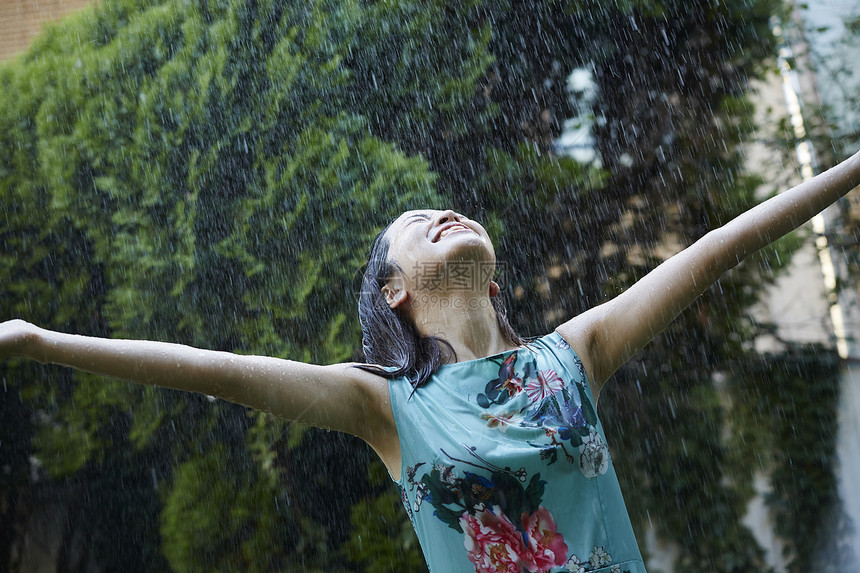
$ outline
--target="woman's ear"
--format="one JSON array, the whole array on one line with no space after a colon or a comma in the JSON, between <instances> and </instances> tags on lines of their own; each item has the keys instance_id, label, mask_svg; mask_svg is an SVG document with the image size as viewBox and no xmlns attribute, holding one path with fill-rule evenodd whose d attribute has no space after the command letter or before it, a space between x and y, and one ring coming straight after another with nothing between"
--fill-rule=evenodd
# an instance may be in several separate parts
<instances>
[{"instance_id":1,"label":"woman's ear","mask_svg":"<svg viewBox=\"0 0 860 573\"><path fill-rule=\"evenodd\" d=\"M499 285L494 281L491 281L489 285L489 296L492 298L498 296L500 289Z\"/></svg>"},{"instance_id":2,"label":"woman's ear","mask_svg":"<svg viewBox=\"0 0 860 573\"><path fill-rule=\"evenodd\" d=\"M381 291L389 307L395 309L405 302L408 297L408 293L401 277L391 277L388 281L382 288Z\"/></svg>"}]
</instances>

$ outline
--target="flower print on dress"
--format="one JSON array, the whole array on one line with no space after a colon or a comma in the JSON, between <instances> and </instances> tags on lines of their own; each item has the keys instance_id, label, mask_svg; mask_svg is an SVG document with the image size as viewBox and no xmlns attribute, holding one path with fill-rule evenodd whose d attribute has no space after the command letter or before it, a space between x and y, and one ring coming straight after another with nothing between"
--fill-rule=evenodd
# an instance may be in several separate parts
<instances>
[{"instance_id":1,"label":"flower print on dress","mask_svg":"<svg viewBox=\"0 0 860 573\"><path fill-rule=\"evenodd\" d=\"M539 402L551 396L562 389L564 382L554 370L542 370L537 373L537 376L530 378L526 386L526 392L531 402Z\"/></svg>"},{"instance_id":2,"label":"flower print on dress","mask_svg":"<svg viewBox=\"0 0 860 573\"><path fill-rule=\"evenodd\" d=\"M606 550L605 546L597 547L595 545L589 557L589 562L592 568L599 568L610 564L612 560L611 555Z\"/></svg>"},{"instance_id":3,"label":"flower print on dress","mask_svg":"<svg viewBox=\"0 0 860 573\"><path fill-rule=\"evenodd\" d=\"M527 516L523 513L522 524L525 531L529 549L533 558L534 564L538 571L547 571L554 567L563 565L567 560L567 554L568 548L562 536L557 530L557 525L549 511L541 505L538 510Z\"/></svg>"},{"instance_id":4,"label":"flower print on dress","mask_svg":"<svg viewBox=\"0 0 860 573\"><path fill-rule=\"evenodd\" d=\"M563 569L571 573L586 573L595 572L611 564L609 573L630 573L630 571L622 569L622 564L617 564L611 565L612 558L605 546L595 547L591 552L588 559L584 561L575 554L571 555L564 565Z\"/></svg>"},{"instance_id":5,"label":"flower print on dress","mask_svg":"<svg viewBox=\"0 0 860 573\"><path fill-rule=\"evenodd\" d=\"M514 351L500 364L497 378L491 380L486 384L484 393L479 393L476 398L479 405L484 408L488 408L492 404L496 404L500 405L505 403L511 398L522 392L523 388L521 377L517 376L515 369L518 351Z\"/></svg>"},{"instance_id":6,"label":"flower print on dress","mask_svg":"<svg viewBox=\"0 0 860 573\"><path fill-rule=\"evenodd\" d=\"M412 466L408 466L406 470L407 478L407 482L409 485L409 489L410 491L414 489L416 485L415 478L418 468L425 464L423 461Z\"/></svg>"},{"instance_id":7,"label":"flower print on dress","mask_svg":"<svg viewBox=\"0 0 860 573\"><path fill-rule=\"evenodd\" d=\"M417 490L415 496L414 507L408 503L408 499L406 496L406 488L401 488L405 507L410 516L410 520L414 522L413 512L419 512L421 505L429 493L425 485L421 481L416 482L415 478L418 468L426 464L424 461L411 466L406 467L407 482L409 491Z\"/></svg>"},{"instance_id":8,"label":"flower print on dress","mask_svg":"<svg viewBox=\"0 0 860 573\"><path fill-rule=\"evenodd\" d=\"M433 515L464 536L464 546L478 573L517 572L546 573L566 563L568 547L551 514L542 504L545 483L537 473L529 478L528 473L492 467L486 464L452 458L456 461L473 466L482 472L465 471L460 474L453 474L454 466L440 463L433 464L431 471L421 476L416 495L434 508ZM467 451L474 455L473 448L465 446Z\"/></svg>"},{"instance_id":9,"label":"flower print on dress","mask_svg":"<svg viewBox=\"0 0 860 573\"><path fill-rule=\"evenodd\" d=\"M496 415L489 412L485 412L480 415L481 419L486 420L488 428L494 428L499 430L502 432L506 432L508 426L515 423L515 416L519 413L516 409L511 411Z\"/></svg>"},{"instance_id":10,"label":"flower print on dress","mask_svg":"<svg viewBox=\"0 0 860 573\"><path fill-rule=\"evenodd\" d=\"M479 406L487 410L479 415L487 422L487 426L504 432L511 426L544 430L545 438L527 442L532 446L541 449L540 456L548 465L556 463L560 452L569 463L580 466L585 476L592 477L605 473L609 459L608 449L598 447L604 442L595 442L597 417L584 384L580 381L566 382L554 369L539 370L534 355L514 350L499 364L499 375L487 383L484 393L479 393L476 397ZM500 412L494 407L508 403L511 398L520 394L525 390L526 403L517 402L519 408ZM582 371L581 362L577 360L577 367Z\"/></svg>"},{"instance_id":11,"label":"flower print on dress","mask_svg":"<svg viewBox=\"0 0 860 573\"><path fill-rule=\"evenodd\" d=\"M547 573L553 568L563 565L566 561L567 547L561 534L558 533L556 523L548 511L541 505L536 512L529 514L523 512L521 519L524 532L517 528L497 505L489 509L484 508L472 515L465 511L460 519L460 525L465 535L464 543L469 559L475 566L476 573L486 573L507 572L519 573L524 570L537 573Z\"/></svg>"},{"instance_id":12,"label":"flower print on dress","mask_svg":"<svg viewBox=\"0 0 860 573\"><path fill-rule=\"evenodd\" d=\"M476 573L520 573L524 567L528 568L530 559L522 535L497 505L491 509L484 509L472 515L465 511L460 518L459 523L464 533L464 544L469 559L475 566Z\"/></svg>"},{"instance_id":13,"label":"flower print on dress","mask_svg":"<svg viewBox=\"0 0 860 573\"><path fill-rule=\"evenodd\" d=\"M427 487L424 483L419 483L416 491L413 512L419 512L422 504L427 497L429 497L430 493Z\"/></svg>"},{"instance_id":14,"label":"flower print on dress","mask_svg":"<svg viewBox=\"0 0 860 573\"><path fill-rule=\"evenodd\" d=\"M496 492L495 484L489 479L471 472L465 472L466 476L466 481L469 485L469 492L465 493L476 502L483 504L488 503Z\"/></svg>"},{"instance_id":15,"label":"flower print on dress","mask_svg":"<svg viewBox=\"0 0 860 573\"><path fill-rule=\"evenodd\" d=\"M441 476L441 480L445 483L451 485L456 485L456 479L453 472L455 466L438 463L434 464L434 469L438 471Z\"/></svg>"},{"instance_id":16,"label":"flower print on dress","mask_svg":"<svg viewBox=\"0 0 860 573\"><path fill-rule=\"evenodd\" d=\"M589 478L593 478L606 473L608 469L610 457L608 447L600 435L596 432L592 431L589 435L584 438L580 451L580 469L585 477Z\"/></svg>"},{"instance_id":17,"label":"flower print on dress","mask_svg":"<svg viewBox=\"0 0 860 573\"><path fill-rule=\"evenodd\" d=\"M409 519L413 526L415 525L414 514L407 495L406 489L400 486L401 501L407 513Z\"/></svg>"},{"instance_id":18,"label":"flower print on dress","mask_svg":"<svg viewBox=\"0 0 860 573\"><path fill-rule=\"evenodd\" d=\"M588 563L583 563L575 554L570 556L570 557L565 564L565 569L572 573L586 573L586 567Z\"/></svg>"}]
</instances>

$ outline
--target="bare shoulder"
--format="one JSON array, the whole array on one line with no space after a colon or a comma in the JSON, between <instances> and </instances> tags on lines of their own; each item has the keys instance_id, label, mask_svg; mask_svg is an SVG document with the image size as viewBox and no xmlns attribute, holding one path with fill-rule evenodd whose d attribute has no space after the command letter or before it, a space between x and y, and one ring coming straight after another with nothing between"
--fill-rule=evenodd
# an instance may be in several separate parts
<instances>
[{"instance_id":1,"label":"bare shoulder","mask_svg":"<svg viewBox=\"0 0 860 573\"><path fill-rule=\"evenodd\" d=\"M391 412L388 380L384 377L360 368L361 364L357 363L340 363L320 367L322 377L327 378L333 386L339 390L343 399L349 399L354 401L351 407L368 410L365 413L374 419L380 417L393 419Z\"/></svg>"},{"instance_id":2,"label":"bare shoulder","mask_svg":"<svg viewBox=\"0 0 860 573\"><path fill-rule=\"evenodd\" d=\"M393 419L391 411L388 379L380 375L370 372L359 367L360 363L342 363L323 367L331 372L332 376L338 379L342 385L347 386L359 394L370 408L379 410L377 414Z\"/></svg>"},{"instance_id":3,"label":"bare shoulder","mask_svg":"<svg viewBox=\"0 0 860 573\"><path fill-rule=\"evenodd\" d=\"M595 335L598 313L597 307L574 317L558 326L555 330L571 347L581 361L594 396L596 401L605 381L597 370L594 345L596 339Z\"/></svg>"},{"instance_id":4,"label":"bare shoulder","mask_svg":"<svg viewBox=\"0 0 860 573\"><path fill-rule=\"evenodd\" d=\"M339 379L341 385L355 397L366 410L364 418L365 423L376 425L382 424L393 427L394 419L391 404L388 379L380 375L368 371L358 367L360 363L343 363L324 367L330 370L333 376Z\"/></svg>"}]
</instances>

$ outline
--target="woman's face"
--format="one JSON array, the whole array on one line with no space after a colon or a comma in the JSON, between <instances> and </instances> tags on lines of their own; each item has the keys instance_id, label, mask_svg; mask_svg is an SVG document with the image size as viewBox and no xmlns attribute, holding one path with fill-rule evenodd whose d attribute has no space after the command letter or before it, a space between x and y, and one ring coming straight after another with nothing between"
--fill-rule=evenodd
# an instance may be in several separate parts
<instances>
[{"instance_id":1,"label":"woman's face","mask_svg":"<svg viewBox=\"0 0 860 573\"><path fill-rule=\"evenodd\" d=\"M486 269L491 269L488 276L492 278L492 270L495 266L495 254L492 243L486 231L479 223L451 210L417 210L404 213L390 226L386 233L389 244L389 258L394 260L406 276L407 284L413 287L420 287L421 279L426 279L450 266L449 272L457 266L460 273L468 272L470 266L476 280L487 274Z\"/></svg>"}]
</instances>

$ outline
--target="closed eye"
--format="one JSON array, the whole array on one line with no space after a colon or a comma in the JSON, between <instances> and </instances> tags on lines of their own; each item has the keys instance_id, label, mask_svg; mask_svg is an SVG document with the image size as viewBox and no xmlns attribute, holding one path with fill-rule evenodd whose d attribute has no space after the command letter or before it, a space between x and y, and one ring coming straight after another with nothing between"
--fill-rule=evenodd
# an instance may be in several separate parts
<instances>
[{"instance_id":1,"label":"closed eye","mask_svg":"<svg viewBox=\"0 0 860 573\"><path fill-rule=\"evenodd\" d=\"M409 217L404 225L407 226L415 222L420 220L427 221L429 220L429 216L420 214L416 214Z\"/></svg>"}]
</instances>

